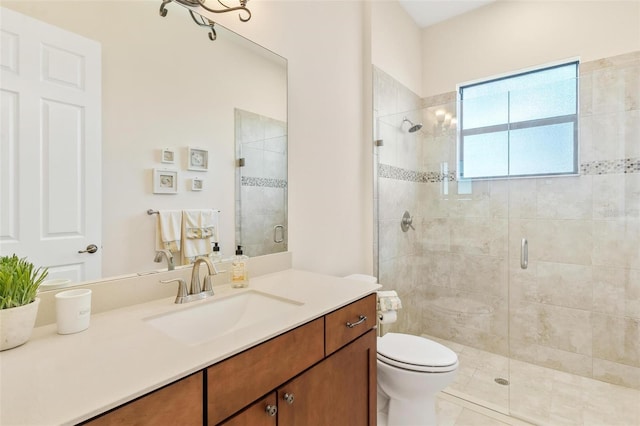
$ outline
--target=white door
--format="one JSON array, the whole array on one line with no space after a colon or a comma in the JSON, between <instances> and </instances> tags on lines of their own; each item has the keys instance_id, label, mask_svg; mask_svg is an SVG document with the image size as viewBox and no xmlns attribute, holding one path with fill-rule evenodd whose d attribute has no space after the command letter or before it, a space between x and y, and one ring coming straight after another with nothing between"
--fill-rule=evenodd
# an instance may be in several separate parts
<instances>
[{"instance_id":1,"label":"white door","mask_svg":"<svg viewBox=\"0 0 640 426\"><path fill-rule=\"evenodd\" d=\"M4 8L0 8L0 101L0 254L25 257L37 266L49 267L49 278L68 278L75 282L97 279L101 272L101 47L99 43ZM99 249L94 253L78 253L92 243Z\"/></svg>"}]
</instances>

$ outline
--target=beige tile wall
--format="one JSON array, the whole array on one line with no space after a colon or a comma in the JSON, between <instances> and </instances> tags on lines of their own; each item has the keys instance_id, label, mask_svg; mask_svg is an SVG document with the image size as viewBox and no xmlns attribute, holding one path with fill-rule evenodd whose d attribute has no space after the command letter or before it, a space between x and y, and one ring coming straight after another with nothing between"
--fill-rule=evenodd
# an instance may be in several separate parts
<instances>
[{"instance_id":1,"label":"beige tile wall","mask_svg":"<svg viewBox=\"0 0 640 426\"><path fill-rule=\"evenodd\" d=\"M405 307L392 329L436 336L543 366L640 389L640 51L580 65L580 176L530 179L458 182L446 174L456 170L456 131L437 127L435 111L442 108L455 114L455 92L421 100L421 108L416 107L417 97L379 69L375 71L376 138L384 139L384 146L376 149L377 171L393 165L393 170L377 180L379 280L385 287L398 290ZM404 115L425 125L419 133L409 134L400 125ZM529 268L520 269L520 238L529 239ZM412 213L416 230L402 233L399 221L405 209Z\"/></svg>"}]
</instances>

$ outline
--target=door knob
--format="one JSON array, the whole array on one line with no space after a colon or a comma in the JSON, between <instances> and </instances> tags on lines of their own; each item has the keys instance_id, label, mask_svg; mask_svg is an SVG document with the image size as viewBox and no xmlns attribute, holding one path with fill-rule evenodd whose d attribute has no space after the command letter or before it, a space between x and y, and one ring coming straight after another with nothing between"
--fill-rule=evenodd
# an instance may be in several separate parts
<instances>
[{"instance_id":1,"label":"door knob","mask_svg":"<svg viewBox=\"0 0 640 426\"><path fill-rule=\"evenodd\" d=\"M88 253L92 254L98 251L98 249L97 245L93 244L91 244L87 246L85 250L78 251L78 253Z\"/></svg>"}]
</instances>

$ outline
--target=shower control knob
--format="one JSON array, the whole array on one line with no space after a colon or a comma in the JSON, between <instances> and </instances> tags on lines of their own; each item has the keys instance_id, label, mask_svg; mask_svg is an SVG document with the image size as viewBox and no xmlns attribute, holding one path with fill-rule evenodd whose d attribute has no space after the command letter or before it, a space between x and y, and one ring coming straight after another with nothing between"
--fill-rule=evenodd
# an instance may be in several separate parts
<instances>
[{"instance_id":1,"label":"shower control knob","mask_svg":"<svg viewBox=\"0 0 640 426\"><path fill-rule=\"evenodd\" d=\"M273 417L277 414L278 408L277 410L277 406L273 405L268 405L265 407L265 411L269 416Z\"/></svg>"},{"instance_id":2,"label":"shower control knob","mask_svg":"<svg viewBox=\"0 0 640 426\"><path fill-rule=\"evenodd\" d=\"M294 401L294 395L289 393L285 393L283 397L283 398L288 404L292 404Z\"/></svg>"},{"instance_id":3,"label":"shower control knob","mask_svg":"<svg viewBox=\"0 0 640 426\"><path fill-rule=\"evenodd\" d=\"M413 222L413 218L408 211L405 211L402 218L401 223L401 228L403 232L407 232L410 228L414 230L415 230L412 223Z\"/></svg>"},{"instance_id":4,"label":"shower control knob","mask_svg":"<svg viewBox=\"0 0 640 426\"><path fill-rule=\"evenodd\" d=\"M85 250L81 250L77 252L79 253L88 253L92 254L97 252L98 251L98 247L94 244L91 244L87 246Z\"/></svg>"}]
</instances>

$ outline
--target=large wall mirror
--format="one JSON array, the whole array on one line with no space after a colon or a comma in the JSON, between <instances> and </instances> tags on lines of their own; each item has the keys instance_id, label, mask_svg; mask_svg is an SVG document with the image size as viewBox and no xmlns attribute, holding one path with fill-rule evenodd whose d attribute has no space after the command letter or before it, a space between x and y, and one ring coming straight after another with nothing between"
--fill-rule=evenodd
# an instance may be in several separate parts
<instances>
[{"instance_id":1,"label":"large wall mirror","mask_svg":"<svg viewBox=\"0 0 640 426\"><path fill-rule=\"evenodd\" d=\"M50 147L40 140L40 152L35 151L30 162L18 158L19 132L2 131L2 202L4 206L1 219L0 254L18 253L38 265L47 266L46 253L58 250L47 244L64 237L73 240L84 232L83 213L69 194L76 191L91 202L93 192L101 193L91 204L100 206L92 217L99 219L100 236L96 242L101 262L97 276L74 266L75 259L82 259L87 242L75 241L67 267L52 268L50 278L69 278L77 282L158 270L166 265L155 263L157 215L148 215L147 210L219 209L219 243L224 257L232 256L238 243L246 247L245 254L258 255L286 250L287 124L287 64L286 59L216 24L217 40L211 41L206 28L195 25L186 9L175 3L168 4L166 17L159 16L160 1L18 1L2 1L2 7L96 42L100 61L100 119L97 125L100 146L98 164L94 169L75 168L73 158L83 154L85 139L76 148ZM67 132L71 139L78 137L65 122L83 114L64 102L40 101L40 108L49 108L46 123L61 140ZM28 167L39 183L55 189L26 207L19 200L25 193L16 183ZM27 221L51 234L29 249L13 244L21 238L18 223ZM11 62L8 53L16 36L2 19L2 62ZM175 181L158 193L153 169L175 172ZM195 148L206 153L206 167L189 167L188 148ZM52 53L47 66L52 74L76 71ZM70 200L53 220L45 215L51 200ZM3 107L19 105L16 95L3 85ZM7 113L2 115L4 130L25 119ZM88 191L84 185L94 173L100 175L97 191ZM61 57L75 58L71 52L53 49ZM71 232L64 229L71 217L77 222ZM68 186L59 183L67 178L76 183ZM257 204L246 197L265 197ZM240 172L243 154L247 167ZM2 63L2 73L9 69ZM59 180L50 177L61 173Z\"/></svg>"}]
</instances>

